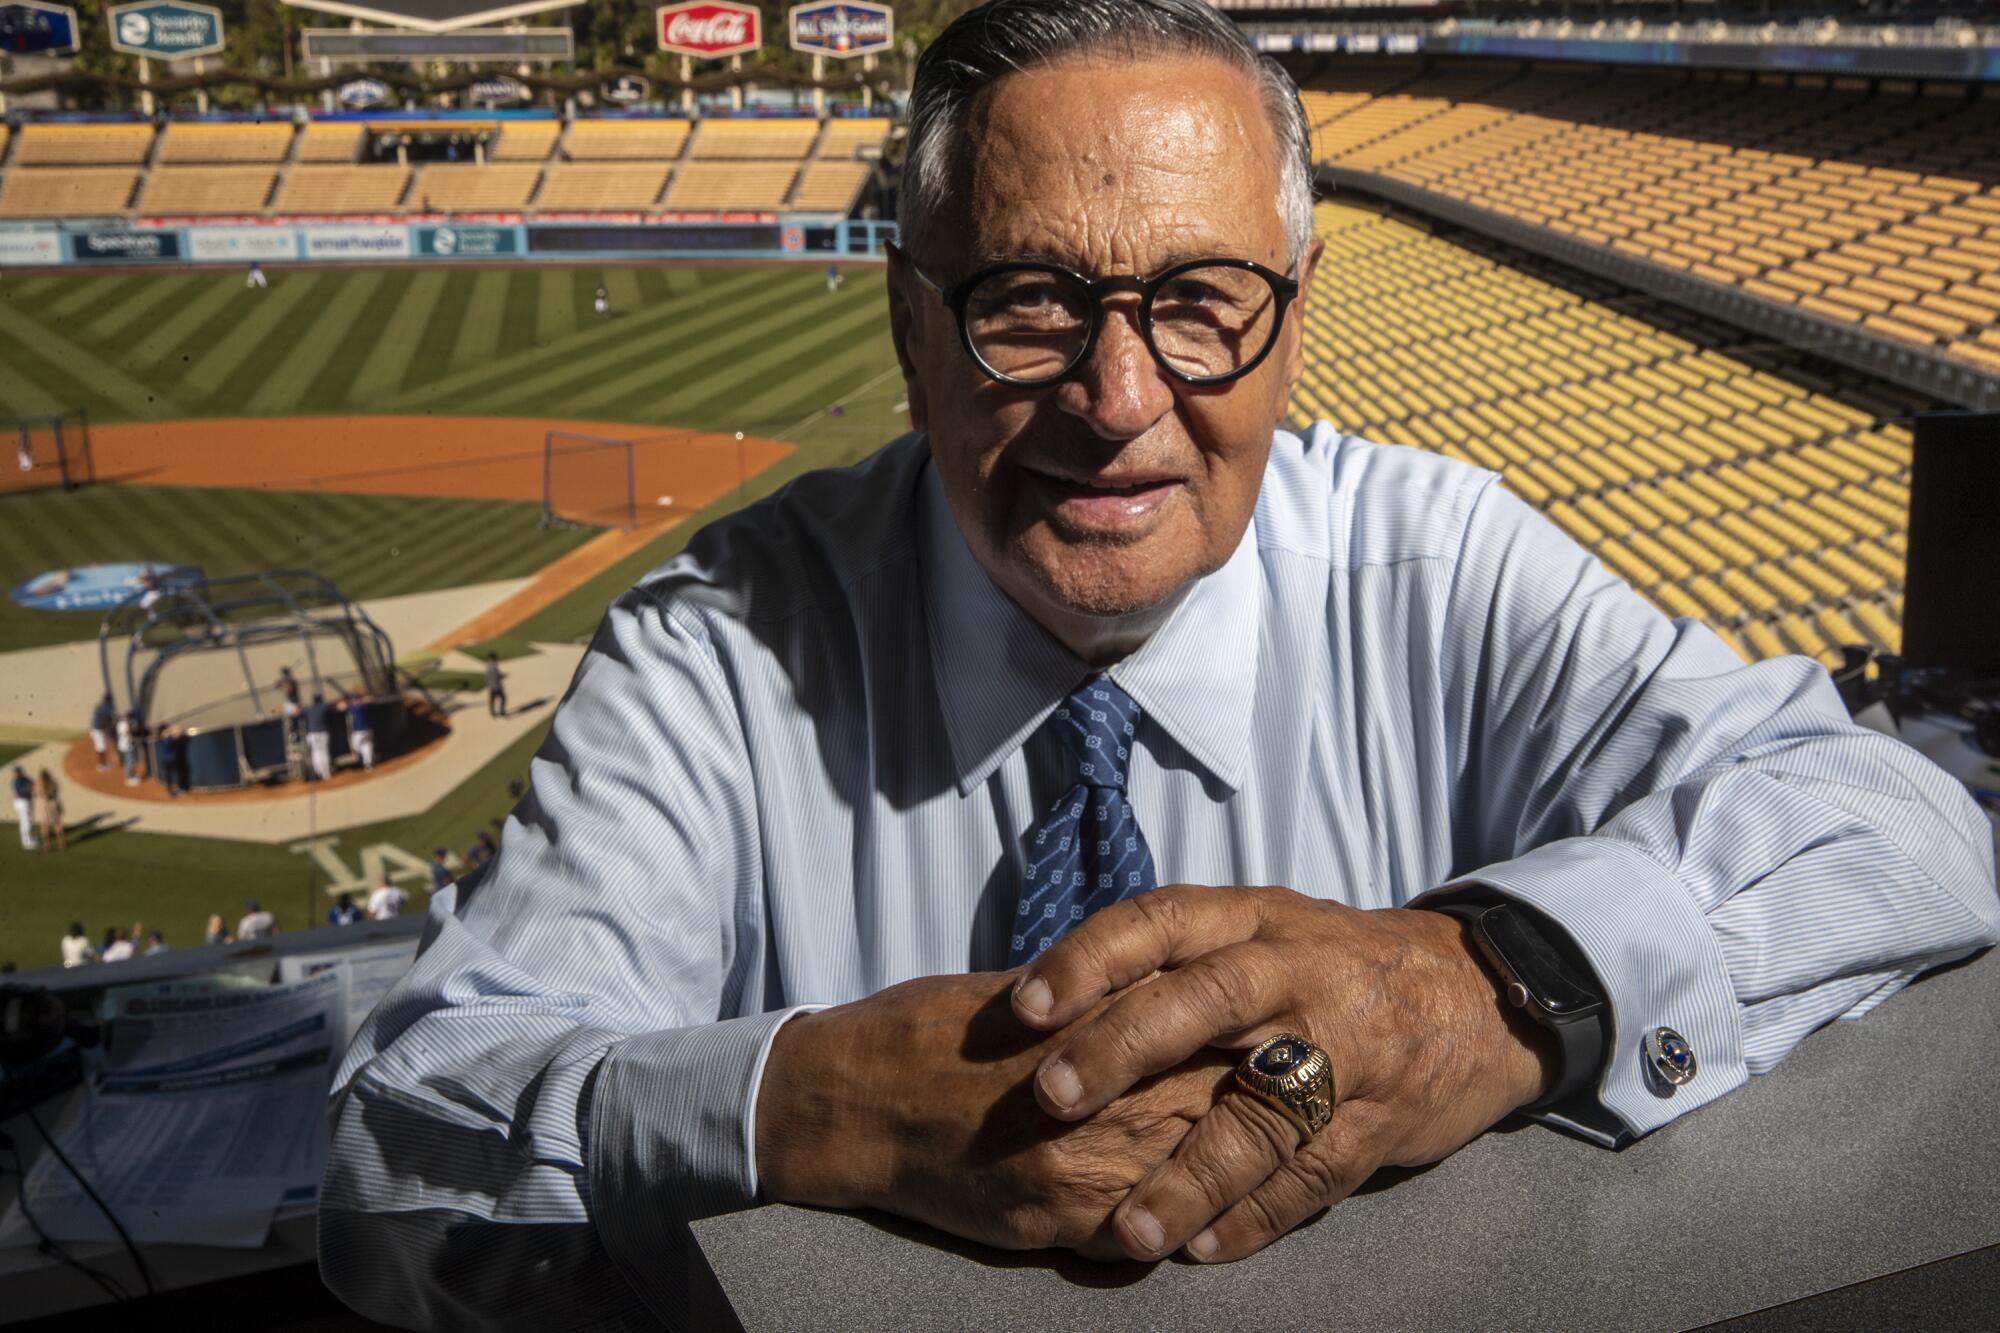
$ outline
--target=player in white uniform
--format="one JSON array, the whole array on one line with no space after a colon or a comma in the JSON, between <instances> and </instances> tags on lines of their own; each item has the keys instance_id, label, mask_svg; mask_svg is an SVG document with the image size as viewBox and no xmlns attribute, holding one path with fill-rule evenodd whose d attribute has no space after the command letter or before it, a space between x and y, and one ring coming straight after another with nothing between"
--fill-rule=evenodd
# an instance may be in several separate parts
<instances>
[{"instance_id":1,"label":"player in white uniform","mask_svg":"<svg viewBox=\"0 0 2000 1333\"><path fill-rule=\"evenodd\" d=\"M268 281L259 263L253 260L249 265L245 283L246 289L264 289L268 287Z\"/></svg>"},{"instance_id":2,"label":"player in white uniform","mask_svg":"<svg viewBox=\"0 0 2000 1333\"><path fill-rule=\"evenodd\" d=\"M602 286L595 290L594 303L594 309L597 317L605 317L609 312L609 305L608 290Z\"/></svg>"}]
</instances>

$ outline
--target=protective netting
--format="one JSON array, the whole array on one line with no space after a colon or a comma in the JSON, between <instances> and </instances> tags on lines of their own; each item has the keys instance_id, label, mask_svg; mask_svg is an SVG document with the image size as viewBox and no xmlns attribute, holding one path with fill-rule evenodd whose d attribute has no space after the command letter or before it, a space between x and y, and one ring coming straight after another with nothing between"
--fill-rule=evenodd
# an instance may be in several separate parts
<instances>
[{"instance_id":1,"label":"protective netting","mask_svg":"<svg viewBox=\"0 0 2000 1333\"><path fill-rule=\"evenodd\" d=\"M632 527L636 521L634 485L633 442L555 430L545 434L543 502L544 522L567 522L609 527Z\"/></svg>"}]
</instances>

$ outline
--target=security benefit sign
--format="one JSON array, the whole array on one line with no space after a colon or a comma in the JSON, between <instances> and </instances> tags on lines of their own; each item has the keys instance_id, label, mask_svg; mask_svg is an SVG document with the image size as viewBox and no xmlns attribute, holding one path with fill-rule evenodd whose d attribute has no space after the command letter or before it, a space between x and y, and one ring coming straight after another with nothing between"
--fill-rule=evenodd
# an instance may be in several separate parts
<instances>
[{"instance_id":1,"label":"security benefit sign","mask_svg":"<svg viewBox=\"0 0 2000 1333\"><path fill-rule=\"evenodd\" d=\"M893 46L893 12L887 4L856 2L852 3L817 3L797 5L790 8L790 44L793 49L818 55L848 58L886 51Z\"/></svg>"},{"instance_id":2,"label":"security benefit sign","mask_svg":"<svg viewBox=\"0 0 2000 1333\"><path fill-rule=\"evenodd\" d=\"M175 0L151 0L147 3L121 5L110 8L112 48L128 54L174 60L217 54L224 49L222 12L212 7Z\"/></svg>"},{"instance_id":3,"label":"security benefit sign","mask_svg":"<svg viewBox=\"0 0 2000 1333\"><path fill-rule=\"evenodd\" d=\"M760 47L762 39L760 11L752 5L720 0L702 0L696 3L681 3L660 7L656 12L659 45L663 51L699 59L714 59L754 52Z\"/></svg>"},{"instance_id":4,"label":"security benefit sign","mask_svg":"<svg viewBox=\"0 0 2000 1333\"><path fill-rule=\"evenodd\" d=\"M78 49L78 24L75 9L67 7L28 0L23 3L0 4L0 51L8 54L53 56L75 53Z\"/></svg>"}]
</instances>

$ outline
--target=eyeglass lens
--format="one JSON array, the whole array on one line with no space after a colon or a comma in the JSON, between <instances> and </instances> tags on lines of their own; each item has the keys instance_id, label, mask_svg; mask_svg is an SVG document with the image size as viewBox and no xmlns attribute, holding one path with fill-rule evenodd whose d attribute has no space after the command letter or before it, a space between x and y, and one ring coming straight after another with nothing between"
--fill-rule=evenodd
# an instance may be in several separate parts
<instances>
[{"instance_id":1,"label":"eyeglass lens","mask_svg":"<svg viewBox=\"0 0 2000 1333\"><path fill-rule=\"evenodd\" d=\"M978 355L992 371L1007 378L1030 382L1056 378L1072 367L1090 335L1093 296L1074 277L1058 270L1017 270L996 274L976 285L963 307L966 333ZM1153 296L1150 312L1152 340L1161 360L1174 372L1197 379L1225 375L1262 355L1275 333L1278 305L1269 283L1257 273L1227 266L1202 266L1173 275Z\"/></svg>"}]
</instances>

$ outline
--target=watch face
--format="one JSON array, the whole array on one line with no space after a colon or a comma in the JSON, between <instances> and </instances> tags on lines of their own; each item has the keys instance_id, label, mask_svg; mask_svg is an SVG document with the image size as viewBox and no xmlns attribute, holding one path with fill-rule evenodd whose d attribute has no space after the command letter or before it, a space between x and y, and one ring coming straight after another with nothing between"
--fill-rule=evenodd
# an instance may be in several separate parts
<instances>
[{"instance_id":1,"label":"watch face","mask_svg":"<svg viewBox=\"0 0 2000 1333\"><path fill-rule=\"evenodd\" d=\"M1270 1077L1280 1077L1293 1071L1307 1058L1307 1050L1301 1043L1288 1039L1274 1042L1256 1055L1252 1063L1254 1071Z\"/></svg>"},{"instance_id":2,"label":"watch face","mask_svg":"<svg viewBox=\"0 0 2000 1333\"><path fill-rule=\"evenodd\" d=\"M1537 1005L1554 1018L1567 1018L1596 1010L1603 1003L1602 998L1579 985L1569 966L1541 933L1513 910L1494 909L1481 918L1481 927Z\"/></svg>"}]
</instances>

